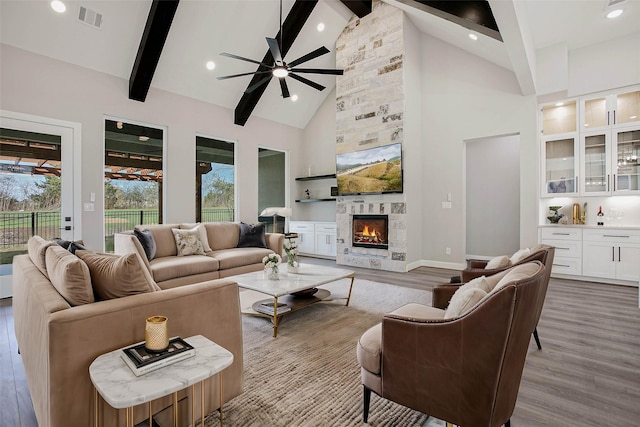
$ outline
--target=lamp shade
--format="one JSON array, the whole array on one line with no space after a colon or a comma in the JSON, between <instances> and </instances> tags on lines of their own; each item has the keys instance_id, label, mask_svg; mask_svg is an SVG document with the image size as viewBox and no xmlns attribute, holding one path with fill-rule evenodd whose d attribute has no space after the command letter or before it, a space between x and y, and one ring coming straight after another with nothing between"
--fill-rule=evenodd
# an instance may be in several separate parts
<instances>
[{"instance_id":1,"label":"lamp shade","mask_svg":"<svg viewBox=\"0 0 640 427\"><path fill-rule=\"evenodd\" d=\"M263 210L260 214L260 216L275 216L288 217L292 216L292 209L287 207L268 207Z\"/></svg>"}]
</instances>

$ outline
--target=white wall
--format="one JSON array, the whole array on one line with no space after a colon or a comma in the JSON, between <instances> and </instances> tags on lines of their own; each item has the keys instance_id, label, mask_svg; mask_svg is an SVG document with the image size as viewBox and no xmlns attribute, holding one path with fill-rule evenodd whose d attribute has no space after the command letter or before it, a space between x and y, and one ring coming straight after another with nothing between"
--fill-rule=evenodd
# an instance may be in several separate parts
<instances>
[{"instance_id":1,"label":"white wall","mask_svg":"<svg viewBox=\"0 0 640 427\"><path fill-rule=\"evenodd\" d=\"M166 176L165 223L193 221L195 216L195 133L236 141L238 145L237 156L238 219L247 222L257 222L258 210L258 145L290 152L295 159L303 139L301 130L251 116L244 128L233 124L233 111L200 101L151 88L145 103L128 100L128 81L84 68L48 58L0 43L0 76L0 109L77 122L82 125L82 200L77 202L89 202L90 192L96 192L95 212L84 212L81 233L77 238L83 238L89 248L101 249L103 244L103 174L104 142L103 124L105 115L153 124L166 126L168 131L168 148L165 154Z\"/></svg>"},{"instance_id":2,"label":"white wall","mask_svg":"<svg viewBox=\"0 0 640 427\"><path fill-rule=\"evenodd\" d=\"M430 36L423 34L421 39L422 53L423 153L423 205L422 209L424 225L423 240L423 259L434 265L459 264L464 262L465 225L463 199L463 140L519 133L521 137L520 178L520 247L531 246L537 242L537 174L536 101L535 96L522 96L518 83L513 73ZM442 202L447 200L447 193L452 193L452 209L442 209ZM451 255L444 254L447 247L451 248Z\"/></svg>"}]
</instances>

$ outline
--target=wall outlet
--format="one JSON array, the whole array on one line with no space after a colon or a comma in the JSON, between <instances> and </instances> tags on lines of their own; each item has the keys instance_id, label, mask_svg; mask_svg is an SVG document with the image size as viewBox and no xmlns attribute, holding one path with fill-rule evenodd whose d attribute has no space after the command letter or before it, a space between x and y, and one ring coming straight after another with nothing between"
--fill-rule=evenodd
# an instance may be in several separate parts
<instances>
[{"instance_id":1,"label":"wall outlet","mask_svg":"<svg viewBox=\"0 0 640 427\"><path fill-rule=\"evenodd\" d=\"M451 209L452 207L452 203L450 202L444 202L443 200L442 205L442 209Z\"/></svg>"},{"instance_id":2,"label":"wall outlet","mask_svg":"<svg viewBox=\"0 0 640 427\"><path fill-rule=\"evenodd\" d=\"M95 206L94 203L84 203L84 211L87 212L92 212L95 210Z\"/></svg>"},{"instance_id":3,"label":"wall outlet","mask_svg":"<svg viewBox=\"0 0 640 427\"><path fill-rule=\"evenodd\" d=\"M445 250L445 253L448 255L452 254L451 253L451 248L447 247Z\"/></svg>"}]
</instances>

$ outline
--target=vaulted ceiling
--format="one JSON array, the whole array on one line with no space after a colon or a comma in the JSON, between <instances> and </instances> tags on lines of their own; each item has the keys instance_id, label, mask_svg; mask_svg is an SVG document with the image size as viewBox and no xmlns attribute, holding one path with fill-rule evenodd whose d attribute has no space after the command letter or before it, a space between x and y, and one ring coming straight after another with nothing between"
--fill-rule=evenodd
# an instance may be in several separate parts
<instances>
[{"instance_id":1,"label":"vaulted ceiling","mask_svg":"<svg viewBox=\"0 0 640 427\"><path fill-rule=\"evenodd\" d=\"M217 81L216 76L256 71L255 64L220 56L222 51L261 61L267 51L265 37L275 37L279 30L279 2L275 0L219 0L203 1L183 0L177 5L150 86L236 110L252 76ZM531 89L534 82L524 51L528 45L538 49L563 42L571 50L640 31L640 0L625 0L625 14L616 20L605 20L603 12L608 0L489 0L503 43L468 21L452 19L430 10L437 1L383 0L404 10L420 31L440 39L516 73L524 92ZM130 1L66 0L67 11L61 15L52 11L48 1L1 0L0 5L0 42L129 80L132 74L152 4L152 0ZM305 64L310 68L335 68L335 41L355 11L367 7L371 0L320 0L310 13L286 56L290 61L324 45L332 51ZM289 85L290 92L298 95L298 102L282 98L278 83L272 80L249 114L300 128L305 126L335 85L335 75L307 75L310 79L328 88L321 92L293 80ZM99 29L77 20L82 6L103 16ZM294 4L294 0L283 0L283 17L287 16ZM478 30L479 39L474 43L468 39L469 28ZM210 71L205 68L205 62L215 60L216 68ZM321 22L326 25L321 33L315 27Z\"/></svg>"}]
</instances>

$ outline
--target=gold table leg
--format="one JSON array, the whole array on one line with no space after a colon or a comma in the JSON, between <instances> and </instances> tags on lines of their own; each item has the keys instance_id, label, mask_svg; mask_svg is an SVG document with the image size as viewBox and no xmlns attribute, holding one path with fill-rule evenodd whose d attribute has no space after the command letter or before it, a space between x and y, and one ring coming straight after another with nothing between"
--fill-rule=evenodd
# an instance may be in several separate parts
<instances>
[{"instance_id":1,"label":"gold table leg","mask_svg":"<svg viewBox=\"0 0 640 427\"><path fill-rule=\"evenodd\" d=\"M149 401L148 405L149 423L149 427L153 427L152 422L152 412L151 401Z\"/></svg>"},{"instance_id":2,"label":"gold table leg","mask_svg":"<svg viewBox=\"0 0 640 427\"><path fill-rule=\"evenodd\" d=\"M174 427L178 427L178 421L179 417L178 412L178 398L177 400L178 394L179 393L175 392L173 394L173 403L174 411L173 409L174 421Z\"/></svg>"},{"instance_id":3,"label":"gold table leg","mask_svg":"<svg viewBox=\"0 0 640 427\"><path fill-rule=\"evenodd\" d=\"M355 273L348 276L347 277L347 278L351 278L351 282L350 284L349 291L347 299L345 306L349 306L352 290L355 278Z\"/></svg>"},{"instance_id":4,"label":"gold table leg","mask_svg":"<svg viewBox=\"0 0 640 427\"><path fill-rule=\"evenodd\" d=\"M201 381L201 422L202 427L204 427L204 405L205 401L204 394L204 381L205 380Z\"/></svg>"},{"instance_id":5,"label":"gold table leg","mask_svg":"<svg viewBox=\"0 0 640 427\"><path fill-rule=\"evenodd\" d=\"M220 418L220 427L224 426L223 425L223 376L221 371L219 374L220 391L219 389L220 397L220 404L219 408Z\"/></svg>"},{"instance_id":6,"label":"gold table leg","mask_svg":"<svg viewBox=\"0 0 640 427\"><path fill-rule=\"evenodd\" d=\"M195 427L195 384L191 386L191 426Z\"/></svg>"},{"instance_id":7,"label":"gold table leg","mask_svg":"<svg viewBox=\"0 0 640 427\"><path fill-rule=\"evenodd\" d=\"M94 425L95 427L99 427L99 416L98 393L97 388L94 387L94 414L95 418L94 421Z\"/></svg>"},{"instance_id":8,"label":"gold table leg","mask_svg":"<svg viewBox=\"0 0 640 427\"><path fill-rule=\"evenodd\" d=\"M274 310L272 322L273 324L273 338L277 337L278 318L277 314L277 310L278 298L274 296Z\"/></svg>"}]
</instances>

